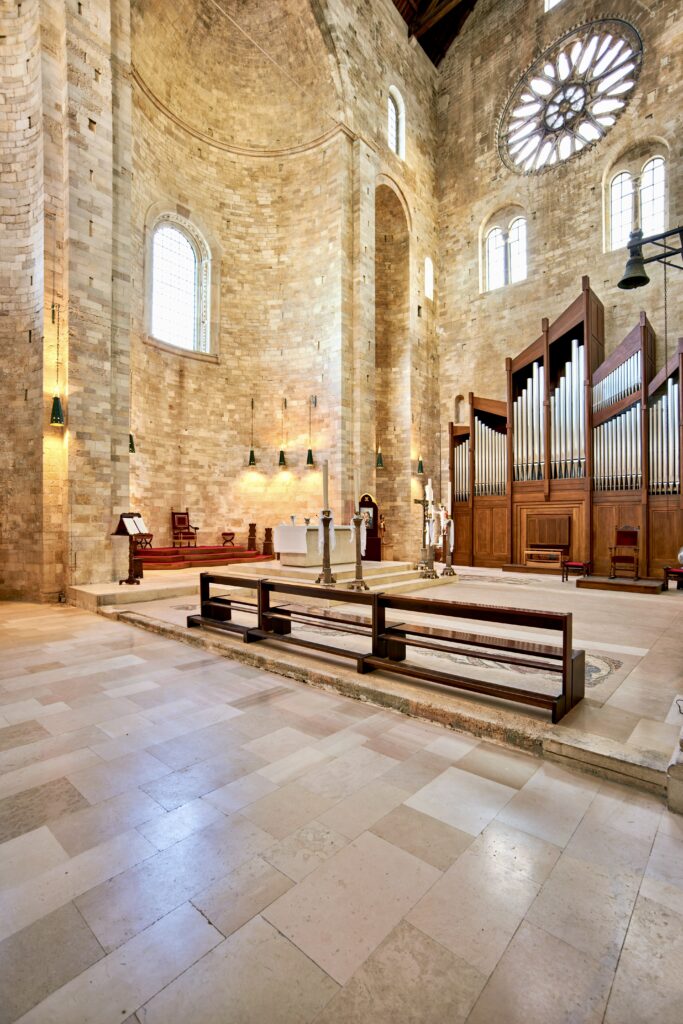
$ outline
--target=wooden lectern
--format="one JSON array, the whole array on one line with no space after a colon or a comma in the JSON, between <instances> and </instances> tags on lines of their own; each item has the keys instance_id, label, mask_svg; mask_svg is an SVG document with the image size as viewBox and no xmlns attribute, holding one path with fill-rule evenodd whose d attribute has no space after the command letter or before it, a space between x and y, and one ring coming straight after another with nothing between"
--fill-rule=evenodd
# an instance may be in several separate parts
<instances>
[{"instance_id":1,"label":"wooden lectern","mask_svg":"<svg viewBox=\"0 0 683 1024\"><path fill-rule=\"evenodd\" d=\"M149 533L140 513L121 513L115 532L111 536L129 536L129 573L126 579L119 580L119 584L138 585L143 575L142 564L142 559L136 556L140 547L151 546L151 539L153 535Z\"/></svg>"}]
</instances>

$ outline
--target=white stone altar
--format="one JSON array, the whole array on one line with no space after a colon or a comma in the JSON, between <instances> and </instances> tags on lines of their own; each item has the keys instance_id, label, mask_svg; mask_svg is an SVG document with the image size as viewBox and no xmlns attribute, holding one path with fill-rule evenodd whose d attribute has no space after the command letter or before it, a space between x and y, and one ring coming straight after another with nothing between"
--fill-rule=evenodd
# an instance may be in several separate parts
<instances>
[{"instance_id":1,"label":"white stone altar","mask_svg":"<svg viewBox=\"0 0 683 1024\"><path fill-rule=\"evenodd\" d=\"M322 565L322 554L318 550L318 526L295 526L280 524L274 528L274 550L280 554L280 561L283 565L305 567ZM355 544L352 539L350 526L340 526L334 525L335 547L330 553L330 560L332 565L355 563Z\"/></svg>"}]
</instances>

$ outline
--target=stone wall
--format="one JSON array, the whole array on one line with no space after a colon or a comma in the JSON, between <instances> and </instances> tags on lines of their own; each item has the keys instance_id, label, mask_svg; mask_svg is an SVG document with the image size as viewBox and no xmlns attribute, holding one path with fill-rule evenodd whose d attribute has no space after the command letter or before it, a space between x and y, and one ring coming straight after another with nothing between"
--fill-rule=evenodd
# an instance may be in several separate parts
<instances>
[{"instance_id":1,"label":"stone wall","mask_svg":"<svg viewBox=\"0 0 683 1024\"><path fill-rule=\"evenodd\" d=\"M27 0L20 7L5 2L0 9L0 87L3 97L0 137L0 291L2 305L0 319L0 393L2 397L3 425L0 435L0 597L40 593L42 565L42 494L43 353L41 344L43 271L42 260L42 235L43 231L40 34L39 0Z\"/></svg>"},{"instance_id":2,"label":"stone wall","mask_svg":"<svg viewBox=\"0 0 683 1024\"><path fill-rule=\"evenodd\" d=\"M628 106L602 142L544 173L521 176L506 168L498 155L496 132L499 116L520 75L542 51L574 26L614 14L587 0L564 2L545 15L542 0L480 1L442 65L439 87L439 176L441 420L453 419L454 397L469 393L500 399L505 398L505 356L514 356L540 334L542 316L553 320L581 292L581 276L586 274L605 306L606 353L611 352L636 322L641 308L645 309L657 334L657 366L664 362L662 267L651 267L651 284L645 289L626 292L616 287L625 263L625 251L605 251L603 189L610 169L620 155L640 140L653 140L657 149L666 153L669 189L668 224L675 227L683 213L683 169L680 162L683 113L683 20L680 0L646 3L623 0L617 15L636 27L645 45L642 70ZM480 287L480 244L482 227L497 210L516 203L526 211L528 226L528 275L527 280L486 294ZM683 297L679 271L669 271L669 354L683 331Z\"/></svg>"}]
</instances>

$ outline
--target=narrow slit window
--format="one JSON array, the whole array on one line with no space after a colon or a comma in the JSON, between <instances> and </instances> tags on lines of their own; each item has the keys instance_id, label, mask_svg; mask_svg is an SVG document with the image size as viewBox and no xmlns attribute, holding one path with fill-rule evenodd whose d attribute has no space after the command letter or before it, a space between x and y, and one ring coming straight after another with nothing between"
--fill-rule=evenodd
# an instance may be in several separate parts
<instances>
[{"instance_id":1,"label":"narrow slit window","mask_svg":"<svg viewBox=\"0 0 683 1024\"><path fill-rule=\"evenodd\" d=\"M424 294L426 299L433 301L434 295L434 276L433 263L430 257L425 257L424 274Z\"/></svg>"},{"instance_id":2,"label":"narrow slit window","mask_svg":"<svg viewBox=\"0 0 683 1024\"><path fill-rule=\"evenodd\" d=\"M388 97L388 145L392 152L398 154L399 126L399 114L398 105L391 93Z\"/></svg>"}]
</instances>

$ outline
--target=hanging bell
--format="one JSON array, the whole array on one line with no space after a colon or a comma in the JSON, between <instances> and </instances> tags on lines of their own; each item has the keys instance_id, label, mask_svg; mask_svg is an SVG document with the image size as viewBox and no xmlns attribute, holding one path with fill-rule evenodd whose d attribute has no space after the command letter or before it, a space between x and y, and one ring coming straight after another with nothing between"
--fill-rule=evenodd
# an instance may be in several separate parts
<instances>
[{"instance_id":1,"label":"hanging bell","mask_svg":"<svg viewBox=\"0 0 683 1024\"><path fill-rule=\"evenodd\" d=\"M629 255L622 278L618 283L619 289L629 290L645 286L650 282L645 269L641 242L643 237L642 230L631 232L628 248Z\"/></svg>"}]
</instances>

